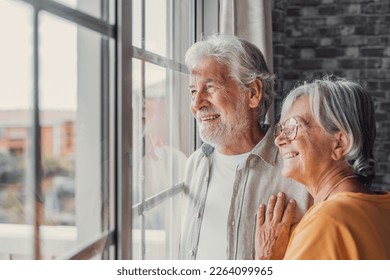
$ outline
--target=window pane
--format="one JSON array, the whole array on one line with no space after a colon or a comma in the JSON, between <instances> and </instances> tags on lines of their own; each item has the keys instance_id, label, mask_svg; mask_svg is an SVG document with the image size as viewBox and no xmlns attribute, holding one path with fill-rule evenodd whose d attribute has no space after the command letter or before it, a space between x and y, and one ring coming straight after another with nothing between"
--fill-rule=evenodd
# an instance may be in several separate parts
<instances>
[{"instance_id":1,"label":"window pane","mask_svg":"<svg viewBox=\"0 0 390 280\"><path fill-rule=\"evenodd\" d=\"M145 232L145 259L178 259L178 242L180 235L180 212L180 195L176 195L152 209L145 214L145 225L146 223Z\"/></svg>"},{"instance_id":2,"label":"window pane","mask_svg":"<svg viewBox=\"0 0 390 280\"><path fill-rule=\"evenodd\" d=\"M39 82L41 102L42 148L43 174L42 190L45 196L45 223L48 227L48 235L43 237L44 258L61 257L95 240L107 227L107 218L111 216L108 212L108 192L109 173L108 168L110 159L108 146L110 142L108 130L103 126L109 124L105 101L109 102L108 92L102 91L105 87L101 82L111 75L103 76L101 55L111 56L102 50L103 43L101 35L78 26L44 12L40 16L40 48L39 52L41 69ZM64 234L62 239L58 237L54 243L55 232L59 227Z\"/></svg>"},{"instance_id":3,"label":"window pane","mask_svg":"<svg viewBox=\"0 0 390 280\"><path fill-rule=\"evenodd\" d=\"M0 259L23 259L32 254L32 229L30 225L32 221L30 215L31 211L29 198L31 193L31 186L27 185L27 149L30 144L28 135L32 120L32 114L31 110L33 87L33 55L33 48L32 9L28 6L16 1L0 1L0 33L2 37L0 56L0 158Z\"/></svg>"},{"instance_id":4,"label":"window pane","mask_svg":"<svg viewBox=\"0 0 390 280\"><path fill-rule=\"evenodd\" d=\"M134 259L138 260L142 259L142 241L143 239L141 234L142 232L141 225L143 216L137 216L137 214L133 214L132 234L132 244L131 248L132 252L132 259Z\"/></svg>"},{"instance_id":5,"label":"window pane","mask_svg":"<svg viewBox=\"0 0 390 280\"><path fill-rule=\"evenodd\" d=\"M165 57L167 54L167 40L169 40L168 34L169 27L167 22L168 18L167 15L167 11L169 11L168 2L167 0L145 0L145 46L146 50L150 51L157 54Z\"/></svg>"},{"instance_id":6,"label":"window pane","mask_svg":"<svg viewBox=\"0 0 390 280\"><path fill-rule=\"evenodd\" d=\"M132 249L133 259L177 259L178 255L178 243L180 231L178 229L180 226L180 204L180 193L167 199L148 211L145 211L143 215L138 216L135 214L133 222L133 244ZM144 256L141 254L144 247ZM141 226L143 222L143 227Z\"/></svg>"},{"instance_id":7,"label":"window pane","mask_svg":"<svg viewBox=\"0 0 390 280\"><path fill-rule=\"evenodd\" d=\"M169 162L170 153L166 150L170 148L167 145L167 113L169 109L166 103L166 69L156 66L152 64L146 63L145 68L145 93L144 108L145 112L144 137L145 141L144 162L144 171L143 176L145 179L145 196L149 197L161 191L171 183L169 179L170 173L166 168L169 168Z\"/></svg>"},{"instance_id":8,"label":"window pane","mask_svg":"<svg viewBox=\"0 0 390 280\"><path fill-rule=\"evenodd\" d=\"M133 97L133 121L132 125L133 135L133 205L137 205L136 211L133 216L133 259L171 259L177 258L180 224L178 216L180 214L178 198L182 196L170 193L170 189L184 180L184 171L187 158L193 148L193 119L190 113L188 87L188 75L185 68L182 64L185 51L189 48L191 35L189 31L190 22L189 11L190 1L145 0L145 48L157 56L144 57L145 61L133 59L132 63ZM138 214L139 209L143 209L143 205L149 205L152 200L154 203L153 207L141 215ZM158 63L162 62L161 57L165 57L168 67L149 63L149 59ZM138 38L133 36L133 45L137 46ZM141 27L134 26L140 33ZM143 16L139 8L140 17ZM137 8L132 10L137 13ZM142 23L142 18L137 21Z\"/></svg>"},{"instance_id":9,"label":"window pane","mask_svg":"<svg viewBox=\"0 0 390 280\"><path fill-rule=\"evenodd\" d=\"M177 116L176 112L174 111L171 93L173 89L167 75L167 69L149 63L145 63L145 93L144 97L141 90L134 89L134 96L138 96L134 100L134 111L135 117L133 126L135 139L134 144L138 152L139 150L138 158L134 158L134 164L137 168L138 180L135 184L137 192L134 196L139 201L147 198L175 185L183 180L184 168L186 160L186 156L180 149L180 145L175 148L172 144L181 142L177 140L180 136L177 129L179 128L179 121L177 117L171 118L172 113ZM133 60L133 70L140 71L140 64ZM180 97L175 99L183 100ZM133 75L137 75L136 71ZM175 132L172 128L176 128Z\"/></svg>"},{"instance_id":10,"label":"window pane","mask_svg":"<svg viewBox=\"0 0 390 280\"><path fill-rule=\"evenodd\" d=\"M143 38L142 31L142 17L143 19L142 10L142 5L141 0L133 0L132 3L132 42L133 46L135 46L139 48L142 48L142 36Z\"/></svg>"},{"instance_id":11,"label":"window pane","mask_svg":"<svg viewBox=\"0 0 390 280\"><path fill-rule=\"evenodd\" d=\"M50 15L42 12L40 19L40 47L39 51L40 63L40 109L42 162L43 167L42 190L45 196L44 224L51 225L75 225L76 216L75 197L75 164L76 146L75 139L77 124L76 118L77 110L77 84L78 80L77 61L77 27Z\"/></svg>"}]
</instances>

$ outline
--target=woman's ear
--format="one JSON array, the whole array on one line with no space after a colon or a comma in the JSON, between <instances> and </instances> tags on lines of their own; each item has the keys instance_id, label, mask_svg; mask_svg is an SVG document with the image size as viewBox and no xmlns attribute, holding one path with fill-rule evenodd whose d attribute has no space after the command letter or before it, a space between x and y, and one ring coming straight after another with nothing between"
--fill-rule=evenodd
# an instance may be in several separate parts
<instances>
[{"instance_id":1,"label":"woman's ear","mask_svg":"<svg viewBox=\"0 0 390 280\"><path fill-rule=\"evenodd\" d=\"M260 102L261 102L262 96L263 85L261 80L258 78L251 84L250 88L249 105L252 108L256 108L258 107Z\"/></svg>"},{"instance_id":2,"label":"woman's ear","mask_svg":"<svg viewBox=\"0 0 390 280\"><path fill-rule=\"evenodd\" d=\"M350 144L350 140L348 136L345 132L341 131L338 131L334 136L334 138L332 142L333 144L332 158L335 160L339 160L343 158L348 151Z\"/></svg>"}]
</instances>

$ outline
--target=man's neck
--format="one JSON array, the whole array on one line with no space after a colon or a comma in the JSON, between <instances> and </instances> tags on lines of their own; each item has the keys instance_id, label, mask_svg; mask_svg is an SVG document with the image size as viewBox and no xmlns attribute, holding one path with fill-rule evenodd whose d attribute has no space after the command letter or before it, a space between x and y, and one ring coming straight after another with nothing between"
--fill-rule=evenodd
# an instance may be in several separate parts
<instances>
[{"instance_id":1,"label":"man's neck","mask_svg":"<svg viewBox=\"0 0 390 280\"><path fill-rule=\"evenodd\" d=\"M237 136L223 144L217 146L216 149L219 153L226 155L234 155L243 154L251 151L263 138L265 134L260 128L256 128L258 129L249 130L246 132L241 133L237 133Z\"/></svg>"}]
</instances>

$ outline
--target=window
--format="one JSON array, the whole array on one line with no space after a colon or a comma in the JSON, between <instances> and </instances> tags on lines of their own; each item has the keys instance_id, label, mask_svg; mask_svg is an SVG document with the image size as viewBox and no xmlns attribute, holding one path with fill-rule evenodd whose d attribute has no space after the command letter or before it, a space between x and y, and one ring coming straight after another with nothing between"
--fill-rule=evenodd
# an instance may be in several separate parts
<instances>
[{"instance_id":1,"label":"window","mask_svg":"<svg viewBox=\"0 0 390 280\"><path fill-rule=\"evenodd\" d=\"M87 259L91 258L114 259L173 259L177 257L180 226L180 195L183 185L185 161L197 145L194 121L189 111L188 74L183 62L185 51L204 30L203 7L219 1L175 0L2 0L0 4L0 33L4 39L0 53L0 99L0 254L0 259Z\"/></svg>"}]
</instances>

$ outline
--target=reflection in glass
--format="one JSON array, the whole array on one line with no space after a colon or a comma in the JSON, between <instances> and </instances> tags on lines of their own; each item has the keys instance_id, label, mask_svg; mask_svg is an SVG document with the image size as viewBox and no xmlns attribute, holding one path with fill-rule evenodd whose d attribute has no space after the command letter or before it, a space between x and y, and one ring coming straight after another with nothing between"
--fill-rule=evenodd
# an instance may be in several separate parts
<instances>
[{"instance_id":1,"label":"reflection in glass","mask_svg":"<svg viewBox=\"0 0 390 280\"><path fill-rule=\"evenodd\" d=\"M138 103L134 106L136 115L134 128L138 127L134 134L136 138L136 147L144 147L140 157L136 162L138 170L139 185L143 192L139 191L136 196L139 202L141 196L146 198L156 194L182 181L184 172L186 157L180 150L171 146L170 116L171 108L167 92L171 91L167 77L167 69L149 63L145 63L145 89L144 96L140 95L142 91L138 89L134 89L134 94L137 98ZM173 162L178 169L172 170ZM137 70L138 64L134 63L134 70ZM178 137L177 133L174 137ZM136 72L134 77L137 77Z\"/></svg>"},{"instance_id":2,"label":"reflection in glass","mask_svg":"<svg viewBox=\"0 0 390 280\"><path fill-rule=\"evenodd\" d=\"M173 100L181 103L181 98L178 94L176 86L181 89L181 80L186 76L178 74L171 78L171 70L149 63L144 63L144 75L142 75L142 62L133 59L133 100L134 116L133 123L134 151L133 164L136 175L133 182L133 203L142 203L179 183L184 180L184 170L187 157L181 150L189 143L187 134L187 141L181 142L179 122L178 118L171 116L177 116L179 107ZM169 247L174 245L172 241L174 233L166 231L173 226L178 227L176 216L178 211L172 211L173 207L177 210L178 206L176 199L169 198L168 200L147 211L145 216L138 217L134 216L133 225L133 233L134 257L139 256L143 258L172 258L172 251L162 251L158 253L152 249L155 246ZM176 80L178 82L175 87L171 82ZM183 113L187 114L190 112L186 108ZM184 95L187 100L189 95ZM144 91L141 90L144 84ZM141 249L140 253L136 248Z\"/></svg>"},{"instance_id":3,"label":"reflection in glass","mask_svg":"<svg viewBox=\"0 0 390 280\"><path fill-rule=\"evenodd\" d=\"M180 184L184 179L184 172L187 156L192 152L193 146L192 129L193 131L193 119L189 111L188 75L177 71L185 71L185 67L175 67L183 61L185 51L188 49L192 37L189 33L190 1L150 0L138 0L133 2L133 46L141 48L144 41L145 50L151 53L148 57L132 58L132 99L133 112L132 125L133 139L132 143L133 197L133 230L132 251L134 259L173 259L177 258L180 227L180 194L174 195L172 191L174 186ZM174 69L169 66L155 65L152 61L159 64L165 57L169 62L173 61ZM143 18L145 23L145 34L142 34L142 22ZM141 3L145 4L144 15L141 7Z\"/></svg>"}]
</instances>

